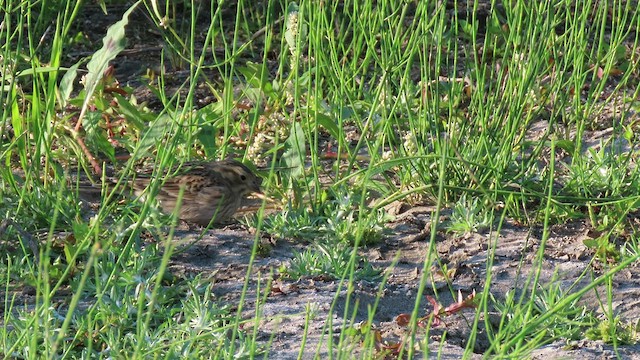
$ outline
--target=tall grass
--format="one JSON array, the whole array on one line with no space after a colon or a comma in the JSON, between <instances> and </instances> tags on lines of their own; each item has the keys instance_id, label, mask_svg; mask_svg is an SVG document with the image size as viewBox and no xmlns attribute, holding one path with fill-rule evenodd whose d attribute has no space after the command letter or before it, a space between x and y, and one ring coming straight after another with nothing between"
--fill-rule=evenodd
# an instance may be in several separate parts
<instances>
[{"instance_id":1,"label":"tall grass","mask_svg":"<svg viewBox=\"0 0 640 360\"><path fill-rule=\"evenodd\" d=\"M82 18L99 9L77 2L3 2L1 26L0 98L4 104L0 125L0 242L8 250L0 267L4 304L0 342L3 356L23 358L84 357L176 357L188 354L226 358L269 354L269 344L257 342L257 334L241 330L251 321L260 322L260 307L252 321L241 317L247 295L259 298L269 293L269 285L250 295L252 265L263 229L280 235L323 238L319 246L344 249L344 253L319 252L339 266L331 266L342 288L351 289L360 275L358 247L374 244L382 235L384 206L396 200L445 208L471 197L493 226L490 233L497 239L505 218L544 228L536 272L529 278L527 294L492 294L490 270L477 299L474 329L484 320L491 343L485 355L520 357L541 345L570 335L565 324L577 316L569 311L586 291L603 284L612 292L611 277L637 260L638 254L617 249L609 240L617 236L635 244L635 235L624 235L628 217L637 210L638 174L634 152L638 87L638 11L631 1L610 1L597 3L582 1L518 1L468 4L424 1L374 1L226 2L194 3L150 1L133 5L131 15L104 35L105 43L88 46L94 57L74 62L69 54L82 45ZM257 230L240 304L234 309L211 300L211 285L201 278L173 280L167 268L176 245L173 239L177 219L158 216L148 203L116 202L121 187L103 189L101 207L90 216L78 199L75 178L91 177L98 184L114 169L123 183L141 163L155 164L157 173L190 159L222 159L231 156L259 163L267 194L281 203L277 214L265 217L261 209L252 224ZM588 286L566 294L556 291L541 292L539 274L550 225L582 217L605 235L593 248L599 259L616 257L615 265ZM124 58L116 44L134 43L133 29L147 28L162 38L161 63L142 78L160 105L152 109L132 98L130 88L113 92L119 72L109 74L107 65ZM394 355L410 358L427 353L419 326L425 291L432 291L428 269L442 266L435 249L439 210L432 214L431 234L412 313L407 326L407 339ZM325 348L336 358L354 357L344 331L335 343L330 322L325 327ZM587 150L584 139L589 130L613 128L612 139L604 139L600 150ZM382 355L375 331L367 332L358 353ZM504 317L496 329L488 323L488 313L499 307ZM348 308L338 315L349 325L356 311ZM185 70L189 74L175 87L172 72ZM610 297L604 307L611 323L615 323ZM465 351L469 356L474 348L477 332L473 332ZM302 275L312 254L299 256ZM550 303L543 313L536 305L541 296ZM202 104L199 90L206 89L212 101ZM499 245L495 239L487 251L492 254ZM540 132L531 131L533 124L545 124ZM545 334L552 322L558 331ZM331 309L341 300L337 293ZM124 162L118 154L130 154Z\"/></svg>"}]
</instances>

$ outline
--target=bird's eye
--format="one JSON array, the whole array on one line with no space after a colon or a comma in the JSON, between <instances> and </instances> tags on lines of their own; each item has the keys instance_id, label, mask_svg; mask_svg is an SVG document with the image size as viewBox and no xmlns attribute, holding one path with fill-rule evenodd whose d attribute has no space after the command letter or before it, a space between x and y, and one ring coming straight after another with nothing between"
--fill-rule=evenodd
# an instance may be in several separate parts
<instances>
[{"instance_id":1,"label":"bird's eye","mask_svg":"<svg viewBox=\"0 0 640 360\"><path fill-rule=\"evenodd\" d=\"M247 179L246 175L241 175L240 177L242 181L246 181Z\"/></svg>"}]
</instances>

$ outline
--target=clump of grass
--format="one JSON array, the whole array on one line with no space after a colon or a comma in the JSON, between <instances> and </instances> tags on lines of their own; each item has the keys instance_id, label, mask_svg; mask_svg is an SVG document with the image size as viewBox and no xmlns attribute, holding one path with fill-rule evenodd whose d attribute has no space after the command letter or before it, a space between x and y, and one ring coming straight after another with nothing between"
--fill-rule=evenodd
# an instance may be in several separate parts
<instances>
[{"instance_id":1,"label":"clump of grass","mask_svg":"<svg viewBox=\"0 0 640 360\"><path fill-rule=\"evenodd\" d=\"M324 192L323 200L313 209L289 209L267 217L264 221L263 230L277 237L286 238L291 238L309 241L313 240L337 242L342 242L353 245L357 243L365 245L372 245L378 243L383 237L385 233L385 223L391 219L382 209L372 210L362 204L361 192L342 187Z\"/></svg>"},{"instance_id":2,"label":"clump of grass","mask_svg":"<svg viewBox=\"0 0 640 360\"><path fill-rule=\"evenodd\" d=\"M628 321L623 321L618 315L615 318L598 321L596 325L586 331L585 336L591 340L599 340L609 344L625 345L636 344L640 341L640 335L638 332L638 323L634 324Z\"/></svg>"},{"instance_id":3,"label":"clump of grass","mask_svg":"<svg viewBox=\"0 0 640 360\"><path fill-rule=\"evenodd\" d=\"M581 298L565 293L559 283L553 283L545 288L540 287L526 302L522 302L518 297L527 295L514 292L507 293L505 299L501 301L493 299L495 308L502 316L499 326L491 331L492 344L489 353L512 353L516 351L523 354L529 352L538 347L560 339L571 340L583 339L584 333L596 323L596 318L593 313L584 306L579 304ZM526 345L522 346L518 345L515 339L521 339ZM569 297L571 299L566 306L557 306L560 304L566 302Z\"/></svg>"},{"instance_id":4,"label":"clump of grass","mask_svg":"<svg viewBox=\"0 0 640 360\"><path fill-rule=\"evenodd\" d=\"M327 277L331 279L340 279L352 271L355 279L374 280L380 277L381 271L373 268L367 260L356 254L352 254L356 250L340 242L326 242L322 243L317 243L313 246L301 252L297 252L287 265L282 265L279 270L282 275L295 280L304 277Z\"/></svg>"},{"instance_id":5,"label":"clump of grass","mask_svg":"<svg viewBox=\"0 0 640 360\"><path fill-rule=\"evenodd\" d=\"M451 216L447 226L447 231L451 232L459 236L463 236L484 231L490 227L492 219L492 214L483 203L482 204L479 198L475 197L471 200L468 199L465 193L453 207Z\"/></svg>"}]
</instances>

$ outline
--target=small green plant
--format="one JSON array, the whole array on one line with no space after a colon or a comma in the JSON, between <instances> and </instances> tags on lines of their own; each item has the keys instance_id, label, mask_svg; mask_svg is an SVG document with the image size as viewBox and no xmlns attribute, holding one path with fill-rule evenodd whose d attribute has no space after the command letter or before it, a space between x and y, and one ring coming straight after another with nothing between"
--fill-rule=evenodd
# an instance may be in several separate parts
<instances>
[{"instance_id":1,"label":"small green plant","mask_svg":"<svg viewBox=\"0 0 640 360\"><path fill-rule=\"evenodd\" d=\"M328 191L323 194L324 199L315 211L308 209L301 209L297 210L291 209L269 216L265 221L263 227L264 231L281 238L293 238L305 240L336 240L350 244L354 244L359 235L361 244L369 245L379 242L385 234L385 223L391 219L382 209L374 210L360 207L360 192L343 188L337 190ZM330 192L334 196L328 196Z\"/></svg>"},{"instance_id":2,"label":"small green plant","mask_svg":"<svg viewBox=\"0 0 640 360\"><path fill-rule=\"evenodd\" d=\"M638 332L638 324L635 325L631 323L621 321L620 317L616 317L611 320L607 319L599 322L594 326L586 331L586 338L593 340L600 340L608 344L615 343L619 345L624 345L637 344L640 339L640 336Z\"/></svg>"},{"instance_id":3,"label":"small green plant","mask_svg":"<svg viewBox=\"0 0 640 360\"><path fill-rule=\"evenodd\" d=\"M303 277L316 277L323 276L338 279L348 272L351 265L352 253L354 249L341 242L334 243L328 242L315 244L314 248L309 248L301 252L296 253L288 266L283 265L280 269L281 273L286 276L295 279ZM355 255L355 265L354 275L356 279L363 279L370 280L377 279L380 275L380 271L373 268L367 260L358 255Z\"/></svg>"},{"instance_id":4,"label":"small green plant","mask_svg":"<svg viewBox=\"0 0 640 360\"><path fill-rule=\"evenodd\" d=\"M390 220L383 209L373 210L366 208L358 208L360 201L359 192L349 193L348 190L342 190L336 198L328 202L324 211L326 215L326 223L319 227L320 231L324 231L332 237L335 237L351 244L355 243L356 237L360 234L363 244L374 244L380 241L383 237L385 228L383 224Z\"/></svg>"},{"instance_id":5,"label":"small green plant","mask_svg":"<svg viewBox=\"0 0 640 360\"><path fill-rule=\"evenodd\" d=\"M497 354L502 353L509 353L516 349L510 348L516 344L515 338L528 343L527 348L531 350L543 344L547 344L559 339L570 340L577 340L583 338L586 331L596 323L596 319L592 312L580 303L581 298L565 291L559 281L552 280L548 286L539 286L527 301L523 301L522 296L529 296L529 294L523 293L519 295L512 291L507 293L504 300L498 301L492 296L495 308L502 314L502 320L498 328L494 329L492 350ZM558 306L566 302L568 298L572 299L567 305ZM524 348L517 351L528 351Z\"/></svg>"},{"instance_id":6,"label":"small green plant","mask_svg":"<svg viewBox=\"0 0 640 360\"><path fill-rule=\"evenodd\" d=\"M603 262L616 263L621 260L621 252L614 242L610 240L610 236L608 233L604 233L604 234L593 239L586 239L583 241L584 245L591 249L595 251L595 254L598 259Z\"/></svg>"},{"instance_id":7,"label":"small green plant","mask_svg":"<svg viewBox=\"0 0 640 360\"><path fill-rule=\"evenodd\" d=\"M466 235L483 231L491 226L491 215L485 207L484 208L477 197L472 200L467 200L466 194L464 194L455 205L448 225L447 230L459 236Z\"/></svg>"},{"instance_id":8,"label":"small green plant","mask_svg":"<svg viewBox=\"0 0 640 360\"><path fill-rule=\"evenodd\" d=\"M568 173L564 191L573 195L580 195L589 198L599 198L616 196L635 195L635 190L639 181L637 171L630 171L630 167L631 157L624 155L618 155L612 152L610 143L601 141L598 151L590 147L586 155L577 159L567 166Z\"/></svg>"}]
</instances>

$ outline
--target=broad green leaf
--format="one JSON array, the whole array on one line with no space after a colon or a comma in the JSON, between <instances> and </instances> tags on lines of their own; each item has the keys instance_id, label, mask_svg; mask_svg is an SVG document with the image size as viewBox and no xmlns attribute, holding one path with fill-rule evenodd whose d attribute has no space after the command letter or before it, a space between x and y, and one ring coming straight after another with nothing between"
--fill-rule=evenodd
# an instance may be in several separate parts
<instances>
[{"instance_id":1,"label":"broad green leaf","mask_svg":"<svg viewBox=\"0 0 640 360\"><path fill-rule=\"evenodd\" d=\"M86 112L87 107L97 86L109 64L125 47L125 28L128 23L128 18L132 11L135 10L140 2L137 2L125 12L121 20L117 22L108 29L106 35L103 39L103 47L96 51L87 65L88 73L84 80L86 94L84 103L79 117L82 118Z\"/></svg>"},{"instance_id":2,"label":"broad green leaf","mask_svg":"<svg viewBox=\"0 0 640 360\"><path fill-rule=\"evenodd\" d=\"M82 126L85 130L85 142L92 147L97 149L107 155L111 161L115 161L115 151L112 145L108 140L103 129L98 125L102 115L98 112L91 112L86 116L84 117Z\"/></svg>"},{"instance_id":3,"label":"broad green leaf","mask_svg":"<svg viewBox=\"0 0 640 360\"><path fill-rule=\"evenodd\" d=\"M145 117L150 117L143 113L142 113L125 98L117 93L114 93L113 96L117 99L120 111L125 117L129 123L133 125L139 131L144 129Z\"/></svg>"},{"instance_id":4,"label":"broad green leaf","mask_svg":"<svg viewBox=\"0 0 640 360\"><path fill-rule=\"evenodd\" d=\"M304 164L303 160L306 156L306 145L304 133L302 127L299 122L293 122L290 134L288 138L285 142L285 146L286 150L282 156L282 160L287 170L291 177L297 177L304 174Z\"/></svg>"},{"instance_id":5,"label":"broad green leaf","mask_svg":"<svg viewBox=\"0 0 640 360\"><path fill-rule=\"evenodd\" d=\"M559 140L555 142L555 146L566 151L571 154L573 154L575 150L575 143L569 140Z\"/></svg>"},{"instance_id":6,"label":"broad green leaf","mask_svg":"<svg viewBox=\"0 0 640 360\"><path fill-rule=\"evenodd\" d=\"M60 82L59 89L59 100L61 107L65 108L73 90L73 86L75 79L77 75L77 71L82 61L80 61L70 67L62 78Z\"/></svg>"},{"instance_id":7,"label":"broad green leaf","mask_svg":"<svg viewBox=\"0 0 640 360\"><path fill-rule=\"evenodd\" d=\"M216 141L217 127L210 125L203 125L197 133L197 137L204 149L207 158L213 158L215 155L217 147L216 145Z\"/></svg>"},{"instance_id":8,"label":"broad green leaf","mask_svg":"<svg viewBox=\"0 0 640 360\"><path fill-rule=\"evenodd\" d=\"M163 114L150 124L150 126L142 138L137 149L134 153L134 158L138 159L148 155L148 151L152 148L156 146L168 133L172 126L172 120L170 116L166 114Z\"/></svg>"},{"instance_id":9,"label":"broad green leaf","mask_svg":"<svg viewBox=\"0 0 640 360\"><path fill-rule=\"evenodd\" d=\"M297 37L299 36L300 24L298 17L299 7L295 2L290 2L287 8L286 28L285 35L285 39L289 48L293 52L297 47Z\"/></svg>"},{"instance_id":10,"label":"broad green leaf","mask_svg":"<svg viewBox=\"0 0 640 360\"><path fill-rule=\"evenodd\" d=\"M326 115L318 113L316 117L316 121L317 125L319 125L325 128L334 139L339 139L340 130L339 129L336 123L333 119Z\"/></svg>"}]
</instances>

